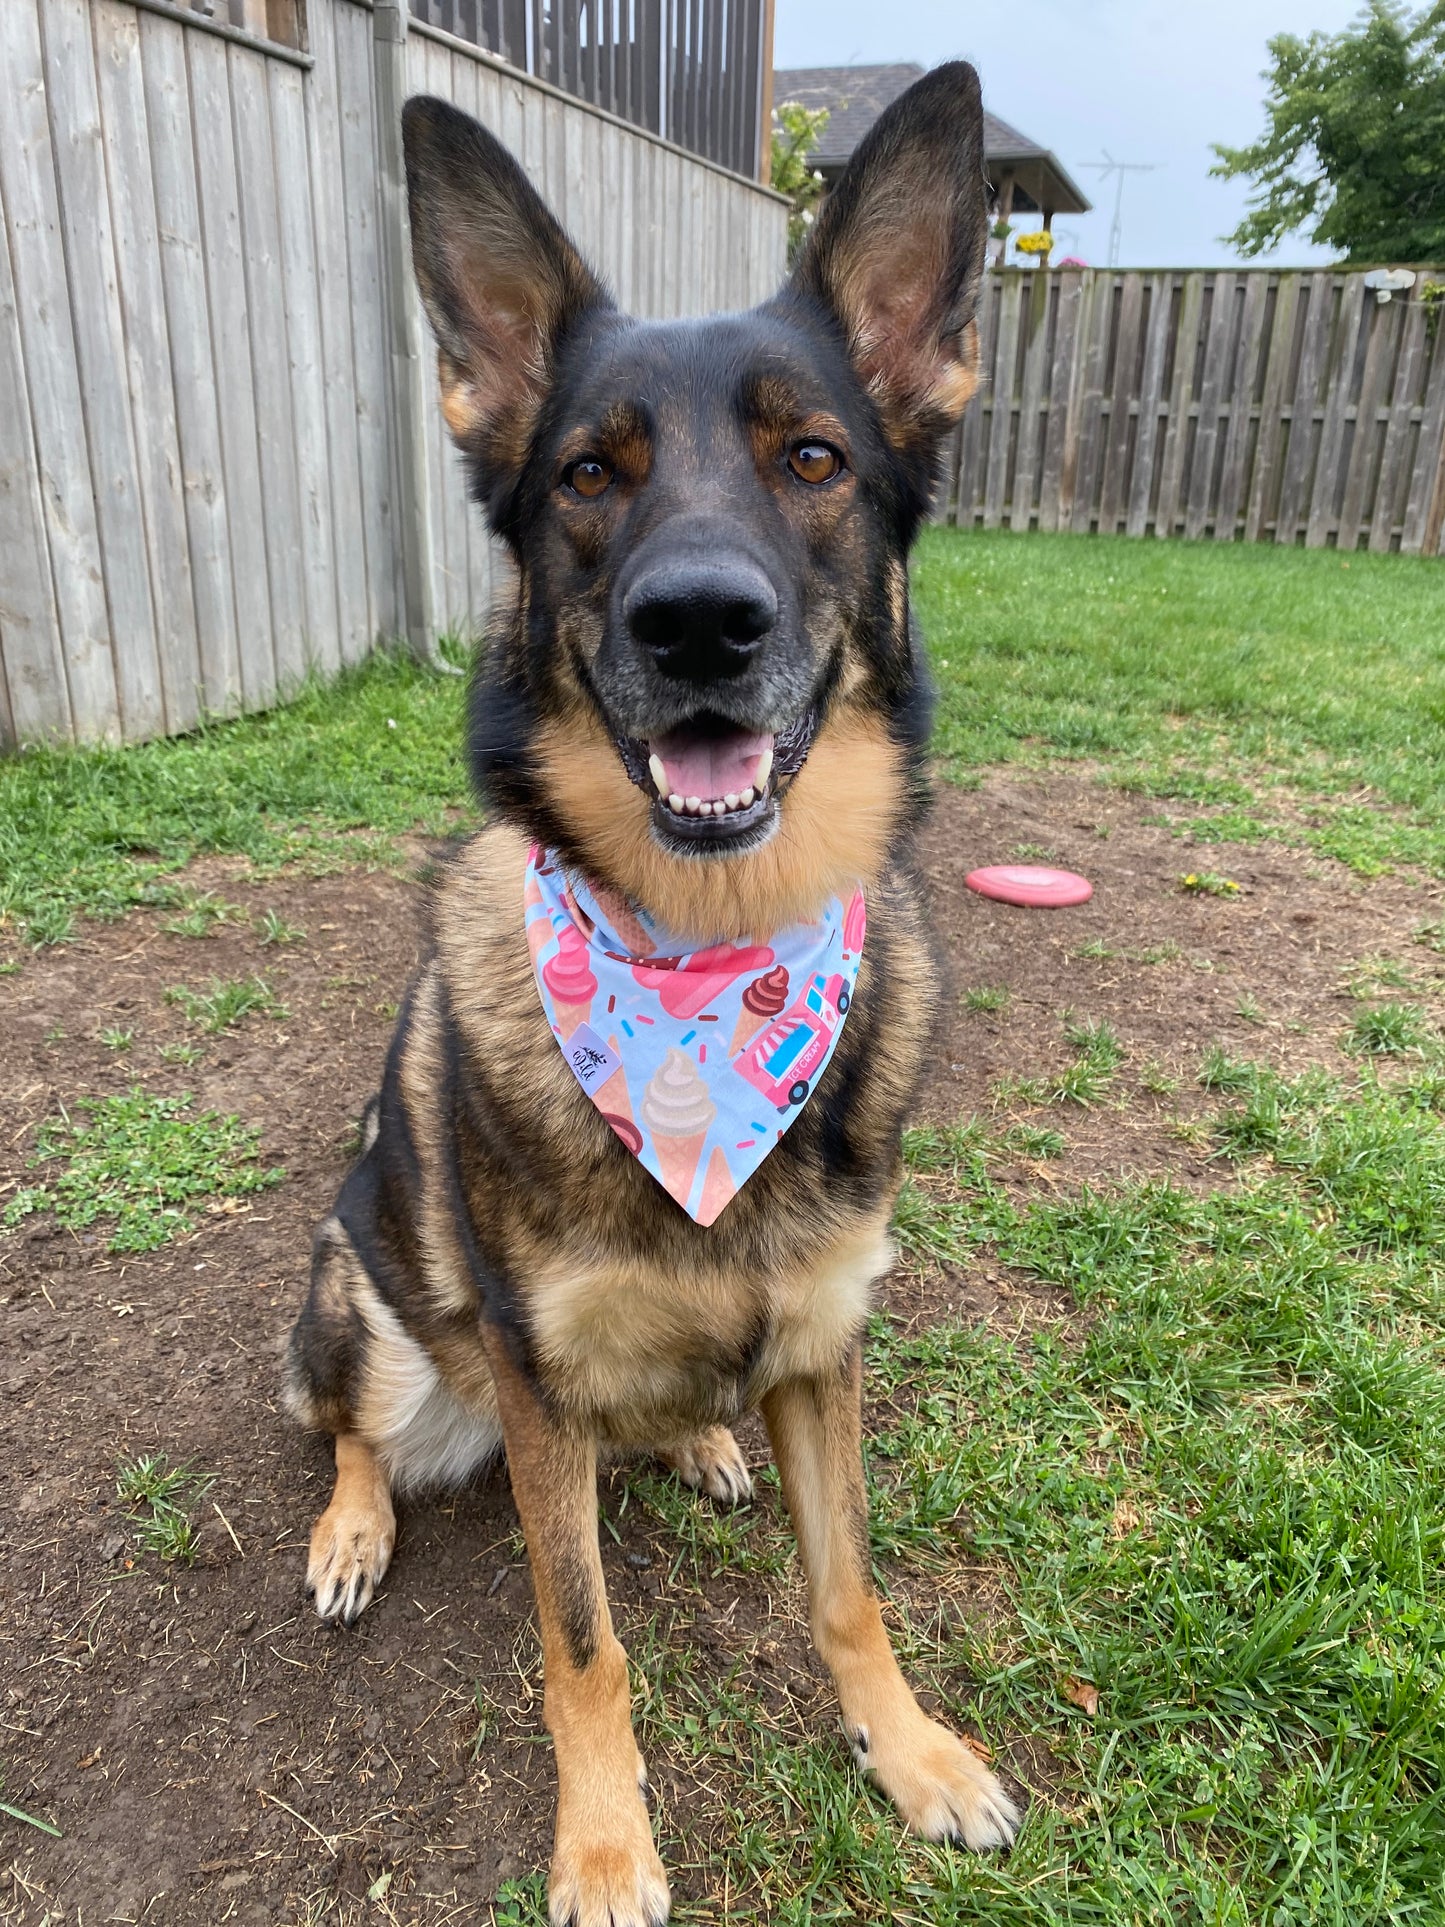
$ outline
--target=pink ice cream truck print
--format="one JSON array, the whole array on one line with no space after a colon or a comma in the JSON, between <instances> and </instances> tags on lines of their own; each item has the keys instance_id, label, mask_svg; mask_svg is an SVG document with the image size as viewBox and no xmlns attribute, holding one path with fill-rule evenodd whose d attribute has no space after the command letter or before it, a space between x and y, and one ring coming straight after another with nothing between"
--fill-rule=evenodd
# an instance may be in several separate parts
<instances>
[{"instance_id":1,"label":"pink ice cream truck print","mask_svg":"<svg viewBox=\"0 0 1445 1927\"><path fill-rule=\"evenodd\" d=\"M735 1070L783 1112L804 1102L813 1076L826 1054L840 1019L849 1007L850 993L842 975L812 974L798 1000L733 1060Z\"/></svg>"}]
</instances>

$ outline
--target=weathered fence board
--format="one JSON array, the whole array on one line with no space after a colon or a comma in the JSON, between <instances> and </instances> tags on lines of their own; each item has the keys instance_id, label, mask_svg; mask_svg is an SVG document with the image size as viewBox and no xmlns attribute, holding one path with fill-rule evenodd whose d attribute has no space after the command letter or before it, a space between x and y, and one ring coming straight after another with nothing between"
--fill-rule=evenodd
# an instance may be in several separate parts
<instances>
[{"instance_id":1,"label":"weathered fence board","mask_svg":"<svg viewBox=\"0 0 1445 1927\"><path fill-rule=\"evenodd\" d=\"M1445 335L1420 291L1445 272L1422 269L1410 294L1380 305L1359 274L1342 271L1006 271L992 273L979 302L981 385L952 440L936 513L956 525L1189 537L1441 554L1445 493Z\"/></svg>"},{"instance_id":2,"label":"weathered fence board","mask_svg":"<svg viewBox=\"0 0 1445 1927\"><path fill-rule=\"evenodd\" d=\"M0 610L0 747L31 740L130 740L193 726L202 714L266 707L311 671L329 672L410 628L401 537L416 541L436 627L473 632L484 621L501 564L473 506L426 378L421 529L405 470L379 173L376 21L370 0L310 0L306 8L251 10L231 0L207 17L163 0L0 0ZM787 207L777 196L506 65L474 43L414 24L405 44L406 84L451 97L506 141L626 306L656 316L751 304L773 291L784 267ZM619 47L612 69L585 79L604 105L627 110L631 85ZM707 108L723 138L739 138L742 111L722 92ZM518 0L488 1L461 21L523 19ZM257 36L278 18L297 24L284 46Z\"/></svg>"}]
</instances>

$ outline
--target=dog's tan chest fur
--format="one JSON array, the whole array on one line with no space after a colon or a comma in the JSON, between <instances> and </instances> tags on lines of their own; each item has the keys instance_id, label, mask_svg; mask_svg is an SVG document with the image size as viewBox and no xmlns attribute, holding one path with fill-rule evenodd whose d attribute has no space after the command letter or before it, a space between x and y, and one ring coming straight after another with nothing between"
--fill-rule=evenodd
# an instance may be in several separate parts
<instances>
[{"instance_id":1,"label":"dog's tan chest fur","mask_svg":"<svg viewBox=\"0 0 1445 1927\"><path fill-rule=\"evenodd\" d=\"M533 1326L538 1358L556 1395L621 1443L646 1444L672 1423L696 1425L731 1421L785 1378L834 1370L867 1317L871 1286L889 1267L891 1251L882 1220L831 1242L812 1259L768 1279L713 1272L680 1279L637 1264L578 1266L567 1257L534 1281ZM739 1360L736 1372L719 1364Z\"/></svg>"}]
</instances>

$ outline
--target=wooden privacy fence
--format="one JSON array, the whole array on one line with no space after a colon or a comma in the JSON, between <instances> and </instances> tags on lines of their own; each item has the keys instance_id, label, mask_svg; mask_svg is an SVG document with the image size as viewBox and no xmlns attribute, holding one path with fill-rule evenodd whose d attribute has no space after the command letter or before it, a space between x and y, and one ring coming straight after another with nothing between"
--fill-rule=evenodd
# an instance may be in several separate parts
<instances>
[{"instance_id":1,"label":"wooden privacy fence","mask_svg":"<svg viewBox=\"0 0 1445 1927\"><path fill-rule=\"evenodd\" d=\"M581 0L412 0L414 17L488 49L571 94L584 98L741 174L767 178L765 142L770 111L770 0Z\"/></svg>"},{"instance_id":2,"label":"wooden privacy fence","mask_svg":"<svg viewBox=\"0 0 1445 1927\"><path fill-rule=\"evenodd\" d=\"M958 430L938 509L941 519L964 526L1198 537L1440 555L1445 494L1445 309L1427 294L1432 271L1420 270L1410 294L1380 305L1358 272L1005 270L990 272L980 312L982 383Z\"/></svg>"},{"instance_id":3,"label":"wooden privacy fence","mask_svg":"<svg viewBox=\"0 0 1445 1927\"><path fill-rule=\"evenodd\" d=\"M787 204L766 190L524 74L479 47L413 21L391 0L307 0L302 47L262 40L236 24L237 0L208 17L166 0L0 0L0 746L39 740L135 740L194 727L203 714L268 707L305 676L359 660L380 639L478 627L490 601L495 559L441 426L429 338L409 279L397 114L407 92L441 93L476 115L504 140L628 308L664 317L748 304L772 292L785 269ZM289 17L269 0L267 21Z\"/></svg>"}]
</instances>

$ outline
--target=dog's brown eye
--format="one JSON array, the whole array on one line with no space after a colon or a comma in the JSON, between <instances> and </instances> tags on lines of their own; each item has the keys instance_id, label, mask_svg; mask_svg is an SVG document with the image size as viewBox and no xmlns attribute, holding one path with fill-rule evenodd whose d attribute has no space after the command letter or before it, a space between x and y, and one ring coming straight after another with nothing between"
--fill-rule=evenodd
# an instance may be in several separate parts
<instances>
[{"instance_id":1,"label":"dog's brown eye","mask_svg":"<svg viewBox=\"0 0 1445 1927\"><path fill-rule=\"evenodd\" d=\"M791 469L804 482L815 485L829 481L840 472L843 465L840 453L828 444L820 442L803 442L791 448L788 458Z\"/></svg>"},{"instance_id":2,"label":"dog's brown eye","mask_svg":"<svg viewBox=\"0 0 1445 1927\"><path fill-rule=\"evenodd\" d=\"M609 486L613 476L613 471L610 465L597 458L587 457L571 463L564 471L562 481L578 495L586 499L592 499L601 495Z\"/></svg>"}]
</instances>

